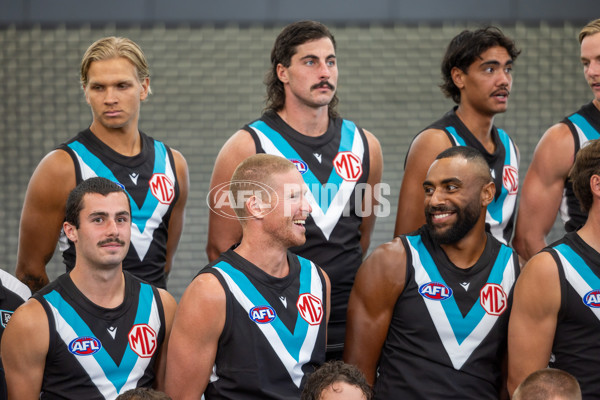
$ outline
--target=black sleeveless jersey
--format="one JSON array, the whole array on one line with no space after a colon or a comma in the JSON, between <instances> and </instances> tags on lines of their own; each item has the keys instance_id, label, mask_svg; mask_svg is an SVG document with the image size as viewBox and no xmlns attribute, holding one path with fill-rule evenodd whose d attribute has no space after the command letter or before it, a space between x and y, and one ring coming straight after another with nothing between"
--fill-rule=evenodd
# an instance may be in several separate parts
<instances>
[{"instance_id":1,"label":"black sleeveless jersey","mask_svg":"<svg viewBox=\"0 0 600 400\"><path fill-rule=\"evenodd\" d=\"M120 394L135 387L151 387L155 377L154 365L165 337L165 320L163 306L157 289L125 272L125 296L122 305L112 309L99 307L84 296L73 283L68 273L64 274L32 296L42 304L48 317L50 338L43 379L41 399L114 399Z\"/></svg>"},{"instance_id":2,"label":"black sleeveless jersey","mask_svg":"<svg viewBox=\"0 0 600 400\"><path fill-rule=\"evenodd\" d=\"M256 152L272 154L284 157L295 163L309 189L308 198L312 211L306 222L306 244L290 249L294 253L313 261L325 270L331 281L331 313L328 330L328 350L337 351L342 350L344 341L347 304L356 273L362 261L362 250L360 244L361 206L369 172L369 152L367 140L362 130L350 121L339 118L331 120L327 131L319 137L310 137L297 132L287 124L274 112L268 111L258 120L244 127L252 136L256 145Z\"/></svg>"},{"instance_id":3,"label":"black sleeveless jersey","mask_svg":"<svg viewBox=\"0 0 600 400\"><path fill-rule=\"evenodd\" d=\"M561 296L561 304L558 316L551 357L550 366L567 371L577 378L580 384L584 399L600 399L600 373L597 366L600 355L600 338L596 329L600 329L600 254L592 248L575 232L571 232L544 250L552 255L557 264L559 273Z\"/></svg>"},{"instance_id":4,"label":"black sleeveless jersey","mask_svg":"<svg viewBox=\"0 0 600 400\"><path fill-rule=\"evenodd\" d=\"M502 378L501 367L506 351L507 330L513 286L519 271L517 256L512 249L502 244L488 233L486 247L479 260L469 269L461 269L452 264L442 249L433 242L425 226L412 234L401 237L407 253L406 284L396 303L385 342L382 349L375 389L375 399L497 399L501 389Z\"/></svg>"},{"instance_id":5,"label":"black sleeveless jersey","mask_svg":"<svg viewBox=\"0 0 600 400\"><path fill-rule=\"evenodd\" d=\"M220 282L226 292L226 319L224 328L219 340L213 375L205 392L206 399L254 399L258 400L273 399L298 399L308 374L324 362L326 345L326 284L323 276L314 263L288 252L290 271L286 277L278 278L269 275L230 249L199 273L212 273Z\"/></svg>"},{"instance_id":6,"label":"black sleeveless jersey","mask_svg":"<svg viewBox=\"0 0 600 400\"><path fill-rule=\"evenodd\" d=\"M574 155L591 140L600 138L600 112L591 101L582 107L576 112L561 121L569 127L574 141ZM568 177L565 181L563 199L560 208L560 214L567 232L574 231L583 225L587 219L587 213L581 209L580 204L574 193L571 180Z\"/></svg>"},{"instance_id":7,"label":"black sleeveless jersey","mask_svg":"<svg viewBox=\"0 0 600 400\"><path fill-rule=\"evenodd\" d=\"M124 156L116 152L97 138L88 128L58 148L64 150L72 157L75 167L77 184L86 179L97 176L103 177L115 182L124 188L128 195L132 213L131 242L128 253L123 263L123 269L144 280L158 287L166 288L166 278L164 272L169 221L172 210L179 197L179 189L172 152L166 145L140 132L142 150L138 155L131 157ZM62 233L60 247L67 270L71 270L75 264L75 248Z\"/></svg>"},{"instance_id":8,"label":"black sleeveless jersey","mask_svg":"<svg viewBox=\"0 0 600 400\"><path fill-rule=\"evenodd\" d=\"M510 242L513 232L519 180L518 175L519 161L517 149L513 140L502 130L492 126L492 136L495 146L494 154L489 153L477 138L473 135L456 114L456 107L447 113L439 120L430 125L425 129L436 129L444 131L454 146L466 146L474 148L481 152L488 164L496 189L495 200L487 207L486 222L486 230L492 233L496 239L506 245Z\"/></svg>"}]
</instances>

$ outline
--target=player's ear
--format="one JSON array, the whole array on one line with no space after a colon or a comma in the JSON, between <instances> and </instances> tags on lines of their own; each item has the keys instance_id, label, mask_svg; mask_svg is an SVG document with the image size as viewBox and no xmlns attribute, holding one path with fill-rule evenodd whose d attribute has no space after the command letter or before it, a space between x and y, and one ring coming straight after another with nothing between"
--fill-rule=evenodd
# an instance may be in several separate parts
<instances>
[{"instance_id":1,"label":"player's ear","mask_svg":"<svg viewBox=\"0 0 600 400\"><path fill-rule=\"evenodd\" d=\"M254 194L247 199L244 205L246 209L247 215L248 215L256 219L263 219L266 214L265 209L262 199L258 196Z\"/></svg>"},{"instance_id":2,"label":"player's ear","mask_svg":"<svg viewBox=\"0 0 600 400\"><path fill-rule=\"evenodd\" d=\"M453 81L454 83L458 88L458 89L462 89L465 85L464 84L464 75L466 75L464 71L457 67L453 67L450 73Z\"/></svg>"},{"instance_id":3,"label":"player's ear","mask_svg":"<svg viewBox=\"0 0 600 400\"><path fill-rule=\"evenodd\" d=\"M283 83L287 83L289 81L288 72L288 68L287 68L280 63L279 63L276 68L277 76L279 80Z\"/></svg>"},{"instance_id":4,"label":"player's ear","mask_svg":"<svg viewBox=\"0 0 600 400\"><path fill-rule=\"evenodd\" d=\"M597 197L600 198L600 176L595 174L590 178L590 187L593 197Z\"/></svg>"},{"instance_id":5,"label":"player's ear","mask_svg":"<svg viewBox=\"0 0 600 400\"><path fill-rule=\"evenodd\" d=\"M487 182L489 183L484 184L481 190L481 200L482 206L486 206L487 207L494 199L496 190L495 185L493 182Z\"/></svg>"},{"instance_id":6,"label":"player's ear","mask_svg":"<svg viewBox=\"0 0 600 400\"><path fill-rule=\"evenodd\" d=\"M63 222L63 230L66 236L71 242L76 243L78 237L77 232L77 228L73 225L68 222Z\"/></svg>"}]
</instances>

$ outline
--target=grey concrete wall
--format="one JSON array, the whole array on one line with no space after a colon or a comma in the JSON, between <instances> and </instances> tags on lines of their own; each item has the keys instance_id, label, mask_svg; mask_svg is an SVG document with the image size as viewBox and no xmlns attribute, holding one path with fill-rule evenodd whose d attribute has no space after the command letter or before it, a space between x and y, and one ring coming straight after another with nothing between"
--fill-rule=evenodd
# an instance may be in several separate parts
<instances>
[{"instance_id":1,"label":"grey concrete wall","mask_svg":"<svg viewBox=\"0 0 600 400\"><path fill-rule=\"evenodd\" d=\"M192 277L206 262L205 252L208 209L205 202L214 160L218 151L227 138L244 124L258 117L263 107L264 87L262 83L273 41L282 25L255 25L242 27L234 24L218 27L209 25L166 28L163 24L122 28L109 25L68 28L63 25L47 28L34 27L19 29L11 25L0 30L0 166L0 216L4 222L0 228L0 266L12 272L15 268L19 217L29 177L42 157L56 146L90 124L91 116L78 83L78 70L81 55L94 40L107 35L126 35L141 44L151 64L153 94L142 106L141 129L182 152L189 163L191 184L186 223L168 288L178 298ZM375 134L382 143L385 166L383 180L390 184L391 216L378 219L372 246L390 240L393 230L397 197L403 172L403 161L410 141L415 134L451 107L438 88L440 60L449 39L474 23L447 24L372 24L366 25L330 25L338 43L340 112ZM514 84L508 112L497 117L496 123L514 137L521 151L521 181L529 164L535 145L546 128L591 99L591 94L583 78L576 36L581 26L572 23L552 24L543 22L533 24L515 23L501 25L505 32L515 38L522 52L514 67ZM48 268L52 278L64 271L56 254Z\"/></svg>"}]
</instances>

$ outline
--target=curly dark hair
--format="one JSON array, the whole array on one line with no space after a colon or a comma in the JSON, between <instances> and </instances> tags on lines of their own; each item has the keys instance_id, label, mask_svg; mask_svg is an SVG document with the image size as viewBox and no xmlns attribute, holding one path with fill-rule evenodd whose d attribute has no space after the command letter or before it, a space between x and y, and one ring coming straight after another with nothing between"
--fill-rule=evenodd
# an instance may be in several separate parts
<instances>
[{"instance_id":1,"label":"curly dark hair","mask_svg":"<svg viewBox=\"0 0 600 400\"><path fill-rule=\"evenodd\" d=\"M466 29L453 38L449 44L441 64L442 80L440 87L443 93L459 105L461 97L460 90L454 83L451 74L452 69L455 67L466 73L470 65L484 52L490 48L497 46L504 47L513 61L519 56L520 50L516 48L515 42L503 34L499 28L493 26L490 26L471 31Z\"/></svg>"},{"instance_id":2,"label":"curly dark hair","mask_svg":"<svg viewBox=\"0 0 600 400\"><path fill-rule=\"evenodd\" d=\"M329 38L336 50L336 43L334 37L326 26L321 23L314 21L299 21L286 26L277 37L271 52L271 68L266 74L264 82L267 88L266 101L266 110L279 111L285 106L285 93L283 84L279 79L277 75L277 65L280 64L286 67L290 66L292 56L296 53L298 46L307 42L324 38ZM328 106L328 113L330 118L336 118L338 115L336 108L338 101L337 94L335 94Z\"/></svg>"},{"instance_id":3,"label":"curly dark hair","mask_svg":"<svg viewBox=\"0 0 600 400\"><path fill-rule=\"evenodd\" d=\"M600 175L600 139L589 141L587 145L582 148L577 152L575 160L570 172L569 177L572 183L575 195L579 201L582 211L589 212L593 203L593 196L590 185L590 180L593 175Z\"/></svg>"},{"instance_id":4,"label":"curly dark hair","mask_svg":"<svg viewBox=\"0 0 600 400\"><path fill-rule=\"evenodd\" d=\"M301 396L301 400L319 400L323 391L328 387L337 382L344 382L357 387L362 391L365 396L366 400L371 400L373 395L372 390L361 371L356 366L339 361L331 361L324 364L309 376L303 389Z\"/></svg>"}]
</instances>

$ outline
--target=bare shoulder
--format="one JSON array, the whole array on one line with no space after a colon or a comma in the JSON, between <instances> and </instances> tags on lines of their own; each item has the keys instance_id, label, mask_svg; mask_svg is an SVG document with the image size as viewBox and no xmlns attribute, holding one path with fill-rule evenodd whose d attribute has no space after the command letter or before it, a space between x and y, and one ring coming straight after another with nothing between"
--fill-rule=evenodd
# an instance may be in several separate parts
<instances>
[{"instance_id":1,"label":"bare shoulder","mask_svg":"<svg viewBox=\"0 0 600 400\"><path fill-rule=\"evenodd\" d=\"M186 289L179 304L191 302L195 303L197 301L220 303L225 301L225 292L218 278L214 275L210 273L202 273L193 279L193 280Z\"/></svg>"},{"instance_id":2,"label":"bare shoulder","mask_svg":"<svg viewBox=\"0 0 600 400\"><path fill-rule=\"evenodd\" d=\"M544 167L555 168L560 168L566 176L574 160L575 143L571 132L568 126L563 123L558 123L549 128L543 135L536 147L533 158L532 163L534 167L539 164Z\"/></svg>"},{"instance_id":3,"label":"bare shoulder","mask_svg":"<svg viewBox=\"0 0 600 400\"><path fill-rule=\"evenodd\" d=\"M237 158L244 159L256 153L256 148L254 140L249 132L243 129L241 129L234 133L225 143L219 153L219 156L226 156L231 155L232 151Z\"/></svg>"},{"instance_id":4,"label":"bare shoulder","mask_svg":"<svg viewBox=\"0 0 600 400\"><path fill-rule=\"evenodd\" d=\"M442 151L452 146L452 144L445 131L438 129L431 128L423 131L414 138L409 151L409 155L412 153L430 153L435 157Z\"/></svg>"},{"instance_id":5,"label":"bare shoulder","mask_svg":"<svg viewBox=\"0 0 600 400\"><path fill-rule=\"evenodd\" d=\"M75 170L73 161L70 155L65 151L60 149L56 149L47 154L40 162L34 173L34 177L39 176L46 178L60 179L60 182L65 182L65 179L73 181L73 187L75 182ZM56 180L55 182L51 182L53 187L56 184Z\"/></svg>"},{"instance_id":6,"label":"bare shoulder","mask_svg":"<svg viewBox=\"0 0 600 400\"><path fill-rule=\"evenodd\" d=\"M177 307L177 303L173 296L166 290L161 288L157 288L158 292L159 292L160 298L164 308L166 309L173 310Z\"/></svg>"},{"instance_id":7,"label":"bare shoulder","mask_svg":"<svg viewBox=\"0 0 600 400\"><path fill-rule=\"evenodd\" d=\"M7 327L5 333L17 333L16 337L23 338L29 338L33 337L40 338L45 333L48 337L49 328L47 315L41 303L35 299L31 298L21 305L13 314Z\"/></svg>"},{"instance_id":8,"label":"bare shoulder","mask_svg":"<svg viewBox=\"0 0 600 400\"><path fill-rule=\"evenodd\" d=\"M534 285L540 285L547 284L554 281L558 282L559 276L556 262L551 254L546 251L542 251L531 258L524 266L519 277L519 280Z\"/></svg>"},{"instance_id":9,"label":"bare shoulder","mask_svg":"<svg viewBox=\"0 0 600 400\"><path fill-rule=\"evenodd\" d=\"M397 237L392 240L377 247L365 260L359 269L359 273L364 279L386 283L386 285L399 286L403 287L406 267L406 249L401 239Z\"/></svg>"}]
</instances>

